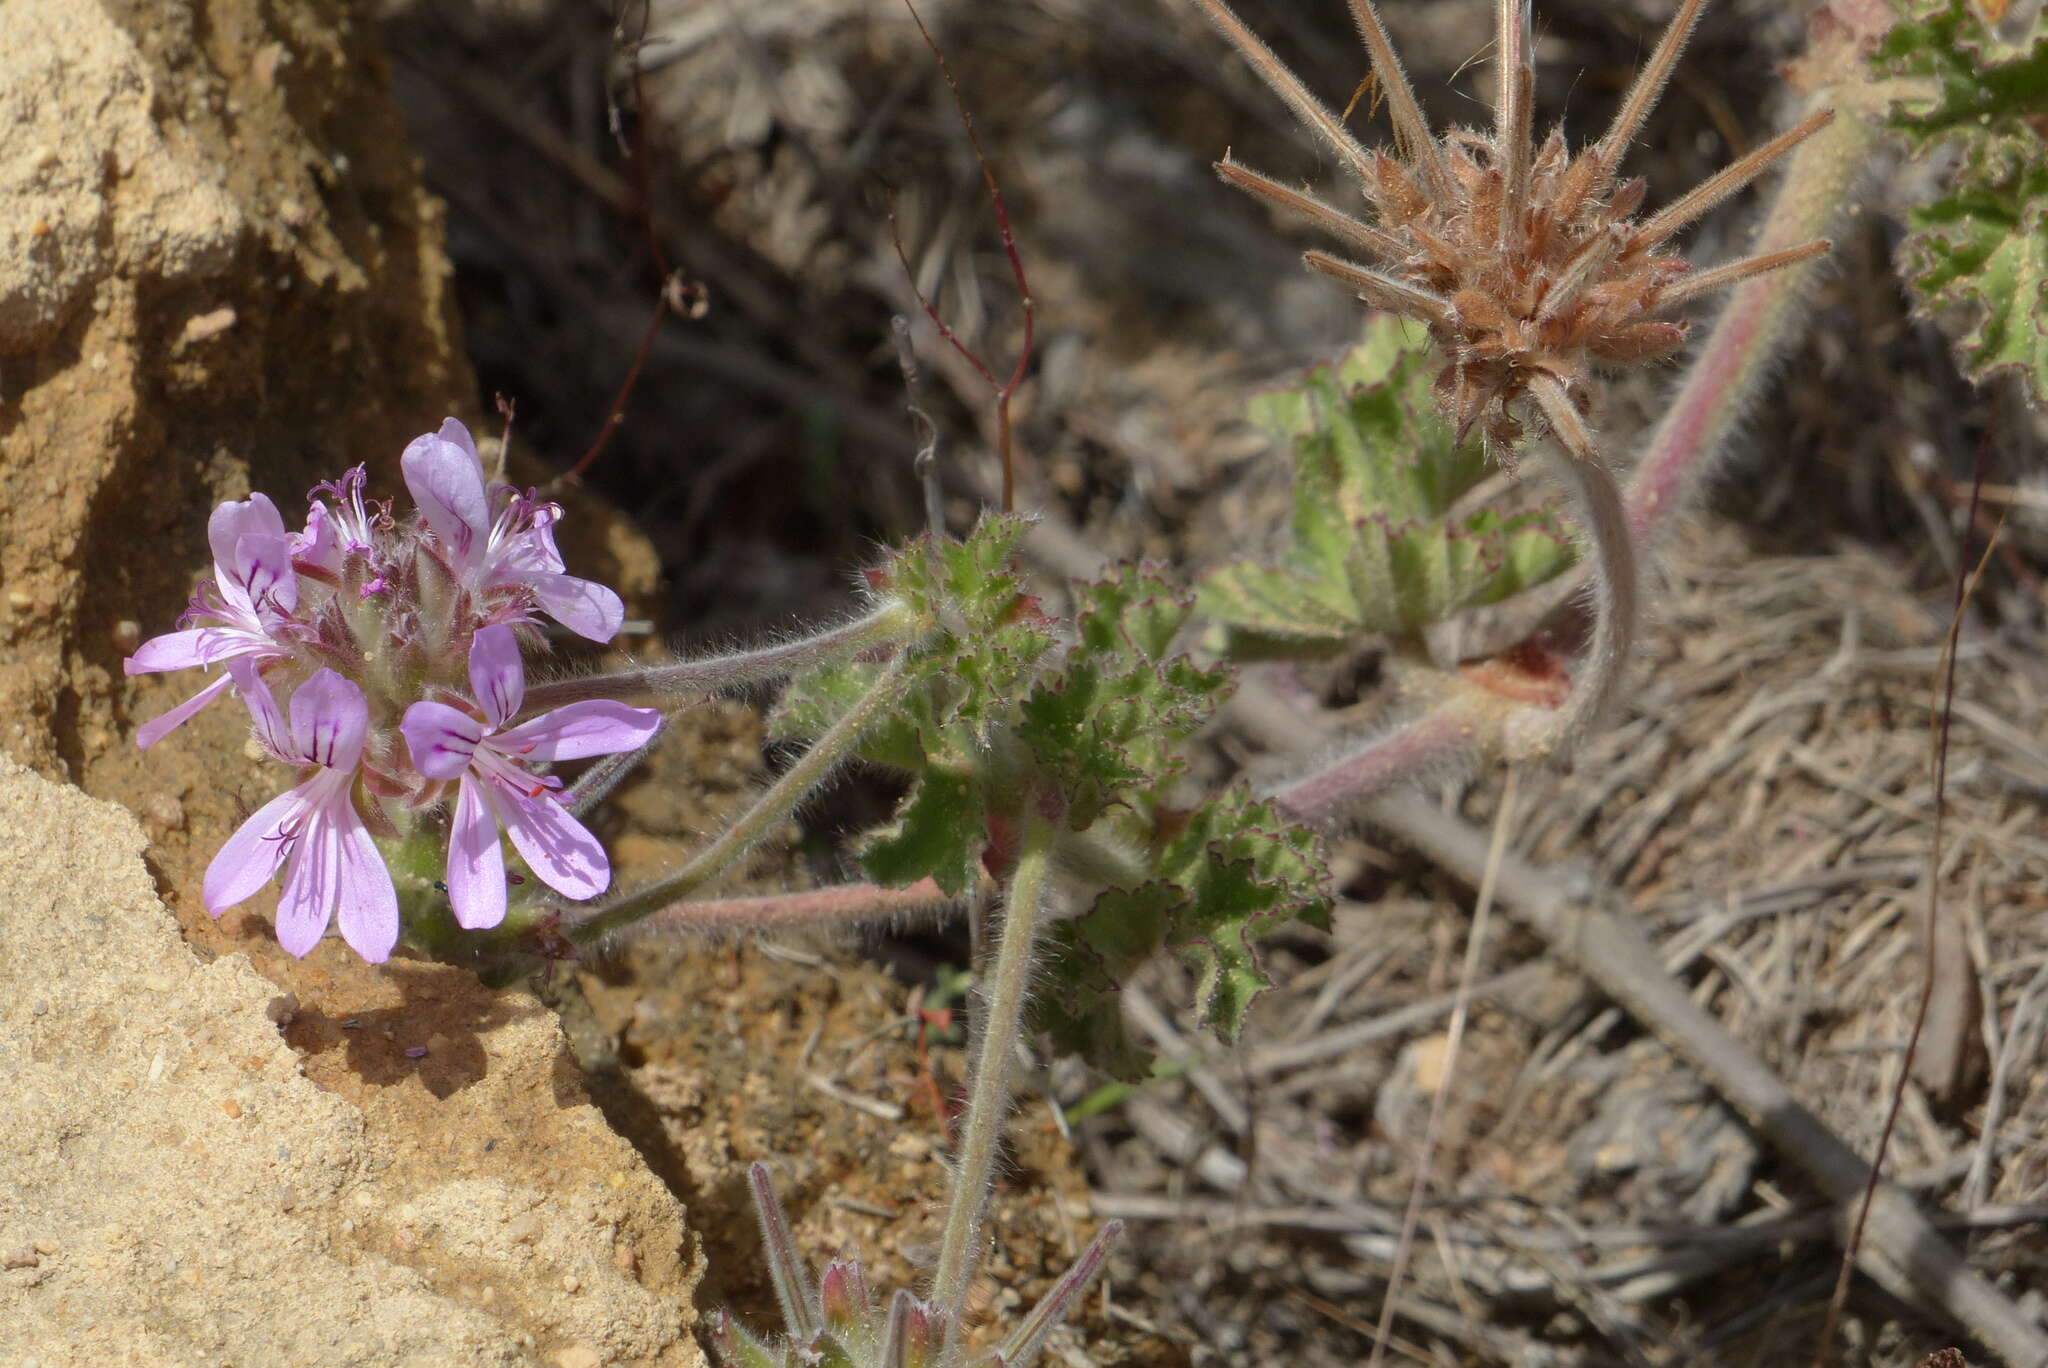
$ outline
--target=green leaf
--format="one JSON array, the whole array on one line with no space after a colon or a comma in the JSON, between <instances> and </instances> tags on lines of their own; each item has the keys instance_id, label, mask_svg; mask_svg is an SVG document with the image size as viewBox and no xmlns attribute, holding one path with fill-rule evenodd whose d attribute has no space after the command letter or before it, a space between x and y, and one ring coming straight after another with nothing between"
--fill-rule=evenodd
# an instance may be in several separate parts
<instances>
[{"instance_id":1,"label":"green leaf","mask_svg":"<svg viewBox=\"0 0 2048 1368\"><path fill-rule=\"evenodd\" d=\"M1239 653L1270 654L1275 646L1337 647L1369 632L1412 630L1465 609L1498 601L1563 571L1573 560L1573 546L1544 513L1506 518L1488 507L1451 517L1453 509L1487 472L1481 443L1459 443L1429 393L1437 363L1428 350L1426 334L1403 320L1375 316L1364 341L1334 365L1316 368L1290 388L1259 396L1251 405L1252 418L1291 449L1296 467L1290 540L1277 565L1238 560L1205 575L1196 594L1201 611L1232 628L1231 648Z\"/></svg>"},{"instance_id":2,"label":"green leaf","mask_svg":"<svg viewBox=\"0 0 2048 1368\"><path fill-rule=\"evenodd\" d=\"M865 869L879 884L902 888L930 876L949 895L958 896L973 886L987 838L986 800L973 771L935 763L924 770L913 792L900 807L894 825L869 839L860 856Z\"/></svg>"},{"instance_id":3,"label":"green leaf","mask_svg":"<svg viewBox=\"0 0 2048 1368\"><path fill-rule=\"evenodd\" d=\"M1077 831L1092 826L1111 805L1154 793L1185 767L1177 746L1209 720L1230 682L1225 669L1199 667L1184 656L1166 655L1192 607L1153 567L1124 565L1102 580L1076 586L1076 641L1057 672L1039 681L1023 702L1015 732L1029 749L1042 779L1067 799L1069 824Z\"/></svg>"},{"instance_id":4,"label":"green leaf","mask_svg":"<svg viewBox=\"0 0 2048 1368\"><path fill-rule=\"evenodd\" d=\"M1194 967L1198 975L1197 1001L1205 1022L1223 1039L1234 1039L1254 998L1269 984L1253 953L1254 941L1290 916L1327 929L1329 908L1323 893L1329 875L1315 834L1285 821L1270 804L1253 802L1242 790L1230 790L1200 808L1169 845L1159 864L1160 873L1190 895L1168 932L1168 946Z\"/></svg>"},{"instance_id":5,"label":"green leaf","mask_svg":"<svg viewBox=\"0 0 2048 1368\"><path fill-rule=\"evenodd\" d=\"M1152 883L1135 890L1112 889L1102 894L1087 914L1054 924L1046 934L1044 987L1033 999L1034 1022L1062 1053L1077 1055L1115 1078L1144 1078L1152 1063L1151 1054L1131 1038L1123 1021L1119 999L1123 981L1165 946L1171 918L1186 901L1184 892L1164 883Z\"/></svg>"},{"instance_id":6,"label":"green leaf","mask_svg":"<svg viewBox=\"0 0 2048 1368\"><path fill-rule=\"evenodd\" d=\"M2037 402L2048 401L2048 138L2048 35L2038 14L2019 42L2002 39L1967 0L1918 0L1880 45L1875 59L1884 75L1918 78L1893 113L1893 125L1923 151L1945 145L1957 162L1940 195L1908 213L1909 232L1899 247L1903 275L1922 313L1953 322L1958 360L1965 373L1979 382L2008 371L2020 375Z\"/></svg>"},{"instance_id":7,"label":"green leaf","mask_svg":"<svg viewBox=\"0 0 2048 1368\"><path fill-rule=\"evenodd\" d=\"M1256 803L1234 789L1198 808L1156 854L1155 877L1135 888L1104 891L1087 913L1057 924L1049 934L1046 987L1035 1003L1036 1022L1061 1046L1120 1079L1143 1077L1152 1060L1124 1030L1117 999L1123 981L1150 957L1165 950L1179 955L1197 973L1199 1010L1206 1025L1225 1040L1236 1037L1251 1002L1269 983L1253 951L1256 940L1290 916L1327 926L1326 870L1315 834L1285 822L1270 805Z\"/></svg>"}]
</instances>

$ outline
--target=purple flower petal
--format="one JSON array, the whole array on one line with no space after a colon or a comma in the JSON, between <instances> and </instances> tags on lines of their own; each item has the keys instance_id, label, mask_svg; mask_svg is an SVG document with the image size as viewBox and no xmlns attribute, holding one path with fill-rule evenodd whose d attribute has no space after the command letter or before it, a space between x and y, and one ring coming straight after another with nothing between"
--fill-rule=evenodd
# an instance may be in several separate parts
<instances>
[{"instance_id":1,"label":"purple flower petal","mask_svg":"<svg viewBox=\"0 0 2048 1368\"><path fill-rule=\"evenodd\" d=\"M601 643L609 642L622 626L624 612L622 600L613 590L601 584L562 574L530 574L518 577L529 586L543 609L563 625L587 639Z\"/></svg>"},{"instance_id":2,"label":"purple flower petal","mask_svg":"<svg viewBox=\"0 0 2048 1368\"><path fill-rule=\"evenodd\" d=\"M541 880L571 899L584 900L600 894L610 882L609 862L600 843L558 803L547 797L529 799L494 784L486 792L494 812L506 828L516 848Z\"/></svg>"},{"instance_id":3,"label":"purple flower petal","mask_svg":"<svg viewBox=\"0 0 2048 1368\"><path fill-rule=\"evenodd\" d=\"M470 432L463 423L451 416L446 418L435 435L441 440L458 447L481 472L482 466L481 458Z\"/></svg>"},{"instance_id":4,"label":"purple flower petal","mask_svg":"<svg viewBox=\"0 0 2048 1368\"><path fill-rule=\"evenodd\" d=\"M292 756L304 761L338 770L353 771L360 760L368 725L367 701L360 686L331 669L323 667L297 689L290 702Z\"/></svg>"},{"instance_id":5,"label":"purple flower petal","mask_svg":"<svg viewBox=\"0 0 2048 1368\"><path fill-rule=\"evenodd\" d=\"M308 785L302 785L274 798L250 817L222 846L208 866L203 883L204 906L214 918L256 893L272 877L290 849L292 835L304 820Z\"/></svg>"},{"instance_id":6,"label":"purple flower petal","mask_svg":"<svg viewBox=\"0 0 2048 1368\"><path fill-rule=\"evenodd\" d=\"M259 741L271 755L289 763L303 758L292 749L290 731L272 693L260 673L257 662L245 654L227 661L227 671L252 718Z\"/></svg>"},{"instance_id":7,"label":"purple flower petal","mask_svg":"<svg viewBox=\"0 0 2048 1368\"><path fill-rule=\"evenodd\" d=\"M137 729L135 738L138 749L146 750L207 706L232 684L230 676L222 675L195 694Z\"/></svg>"},{"instance_id":8,"label":"purple flower petal","mask_svg":"<svg viewBox=\"0 0 2048 1368\"><path fill-rule=\"evenodd\" d=\"M222 592L228 593L237 588L245 595L250 608L289 615L296 606L298 595L297 577L292 565L291 537L284 535L246 533L237 540L233 561L221 567L226 573Z\"/></svg>"},{"instance_id":9,"label":"purple flower petal","mask_svg":"<svg viewBox=\"0 0 2048 1368\"><path fill-rule=\"evenodd\" d=\"M429 527L446 549L458 577L466 577L479 563L491 525L481 464L459 423L453 425L463 438L462 445L443 435L429 434L413 440L401 457L402 476ZM441 429L447 434L453 419Z\"/></svg>"},{"instance_id":10,"label":"purple flower petal","mask_svg":"<svg viewBox=\"0 0 2048 1368\"><path fill-rule=\"evenodd\" d=\"M335 518L325 504L315 501L309 505L304 531L292 539L291 552L293 559L322 569L337 576L343 569L344 557Z\"/></svg>"},{"instance_id":11,"label":"purple flower petal","mask_svg":"<svg viewBox=\"0 0 2048 1368\"><path fill-rule=\"evenodd\" d=\"M524 692L524 670L516 635L509 626L490 625L478 629L473 635L469 658L469 675L475 700L482 707L494 730L503 727L521 708Z\"/></svg>"},{"instance_id":12,"label":"purple flower petal","mask_svg":"<svg viewBox=\"0 0 2048 1368\"><path fill-rule=\"evenodd\" d=\"M127 676L192 668L207 663L209 658L201 652L202 640L213 628L193 628L160 635L142 643L134 653L123 661L123 672Z\"/></svg>"},{"instance_id":13,"label":"purple flower petal","mask_svg":"<svg viewBox=\"0 0 2048 1368\"><path fill-rule=\"evenodd\" d=\"M462 781L450 831L446 875L450 900L458 924L467 929L485 929L499 925L504 919L507 902L505 871L497 821L479 790L491 781L467 774Z\"/></svg>"},{"instance_id":14,"label":"purple flower petal","mask_svg":"<svg viewBox=\"0 0 2048 1368\"><path fill-rule=\"evenodd\" d=\"M339 901L339 928L345 942L370 964L387 961L398 937L399 911L392 877L359 814L347 802L345 791L342 806L331 815L336 833L340 870Z\"/></svg>"},{"instance_id":15,"label":"purple flower petal","mask_svg":"<svg viewBox=\"0 0 2048 1368\"><path fill-rule=\"evenodd\" d=\"M294 842L276 911L275 926L278 943L295 957L303 957L319 943L332 917L342 877L341 842L335 821L325 811L325 794L315 797L309 792L307 821L298 839ZM320 775L303 787L308 792L319 787L331 788L334 775Z\"/></svg>"},{"instance_id":16,"label":"purple flower petal","mask_svg":"<svg viewBox=\"0 0 2048 1368\"><path fill-rule=\"evenodd\" d=\"M400 723L414 766L425 777L438 780L452 779L466 772L486 732L485 725L461 710L437 702L423 701L409 706Z\"/></svg>"},{"instance_id":17,"label":"purple flower petal","mask_svg":"<svg viewBox=\"0 0 2048 1368\"><path fill-rule=\"evenodd\" d=\"M287 537L285 525L275 506L266 495L256 491L246 501L228 501L218 505L210 516L208 527L209 543L217 569L225 576L235 567L237 545L241 537L251 533Z\"/></svg>"},{"instance_id":18,"label":"purple flower petal","mask_svg":"<svg viewBox=\"0 0 2048 1368\"><path fill-rule=\"evenodd\" d=\"M661 726L660 711L631 707L615 700L591 700L569 704L491 738L492 746L520 759L539 762L577 759L634 750L651 738Z\"/></svg>"}]
</instances>

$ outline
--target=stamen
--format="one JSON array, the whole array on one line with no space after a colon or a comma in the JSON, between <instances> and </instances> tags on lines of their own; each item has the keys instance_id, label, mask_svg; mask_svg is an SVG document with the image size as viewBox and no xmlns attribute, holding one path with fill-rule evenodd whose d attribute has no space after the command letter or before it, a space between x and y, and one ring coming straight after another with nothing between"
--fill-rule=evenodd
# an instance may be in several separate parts
<instances>
[{"instance_id":1,"label":"stamen","mask_svg":"<svg viewBox=\"0 0 2048 1368\"><path fill-rule=\"evenodd\" d=\"M1225 182L1245 192L1259 196L1374 255L1389 261L1399 261L1409 253L1399 240L1355 219L1316 197L1288 187L1227 158L1214 168Z\"/></svg>"}]
</instances>

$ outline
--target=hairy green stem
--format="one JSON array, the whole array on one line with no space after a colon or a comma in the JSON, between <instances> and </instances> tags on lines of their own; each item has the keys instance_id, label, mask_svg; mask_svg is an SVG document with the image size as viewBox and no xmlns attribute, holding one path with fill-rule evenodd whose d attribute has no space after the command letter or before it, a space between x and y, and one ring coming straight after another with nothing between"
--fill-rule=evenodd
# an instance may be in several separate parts
<instances>
[{"instance_id":1,"label":"hairy green stem","mask_svg":"<svg viewBox=\"0 0 2048 1368\"><path fill-rule=\"evenodd\" d=\"M966 1304L999 1138L1009 1107L1010 1066L1026 1004L1058 824L1033 810L1024 817L1021 847L1008 889L1003 926L977 1033L972 1083L963 1134L956 1157L948 1208L931 1298L947 1316L942 1368L956 1368L963 1360Z\"/></svg>"},{"instance_id":2,"label":"hairy green stem","mask_svg":"<svg viewBox=\"0 0 2048 1368\"><path fill-rule=\"evenodd\" d=\"M745 896L678 903L648 915L629 929L634 938L669 933L715 935L728 933L771 932L822 926L851 926L934 913L958 901L928 877L901 889L866 883L847 884L776 895Z\"/></svg>"},{"instance_id":3,"label":"hairy green stem","mask_svg":"<svg viewBox=\"0 0 2048 1368\"><path fill-rule=\"evenodd\" d=\"M912 680L909 656L900 654L877 678L865 694L771 785L755 804L702 851L672 873L613 902L566 928L564 933L574 944L585 945L671 906L714 877L771 831L850 753L881 714L901 700Z\"/></svg>"},{"instance_id":4,"label":"hairy green stem","mask_svg":"<svg viewBox=\"0 0 2048 1368\"><path fill-rule=\"evenodd\" d=\"M905 604L891 599L865 616L817 634L778 645L703 659L538 684L526 691L526 709L552 708L579 701L607 699L633 703L653 703L682 694L709 693L784 677L812 667L852 657L871 648L905 641L916 631L915 616Z\"/></svg>"},{"instance_id":5,"label":"hairy green stem","mask_svg":"<svg viewBox=\"0 0 2048 1368\"><path fill-rule=\"evenodd\" d=\"M1532 726L1509 725L1507 739L1511 751L1524 748L1531 754L1548 752L1584 736L1605 714L1626 671L1634 645L1640 608L1639 570L1634 537L1619 488L1599 453L1597 443L1568 393L1554 378L1539 374L1529 388L1565 458L1556 468L1592 552L1595 610L1593 632L1569 701L1561 712Z\"/></svg>"},{"instance_id":6,"label":"hairy green stem","mask_svg":"<svg viewBox=\"0 0 2048 1368\"><path fill-rule=\"evenodd\" d=\"M1499 722L1461 691L1429 711L1321 766L1306 776L1270 790L1269 795L1291 818L1308 825L1322 825L1335 819L1358 802L1450 766L1467 767L1473 756L1491 750L1499 739Z\"/></svg>"}]
</instances>

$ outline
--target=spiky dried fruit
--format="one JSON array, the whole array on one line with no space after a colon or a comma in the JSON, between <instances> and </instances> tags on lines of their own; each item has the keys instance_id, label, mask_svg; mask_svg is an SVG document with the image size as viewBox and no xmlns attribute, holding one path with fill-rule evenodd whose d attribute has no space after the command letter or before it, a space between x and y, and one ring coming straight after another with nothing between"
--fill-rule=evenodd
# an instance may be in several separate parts
<instances>
[{"instance_id":1,"label":"spiky dried fruit","mask_svg":"<svg viewBox=\"0 0 2048 1368\"><path fill-rule=\"evenodd\" d=\"M1369 255L1370 264L1310 251L1304 261L1374 306L1422 321L1447 355L1435 393L1461 434L1476 430L1505 462L1526 435L1516 401L1534 397L1551 434L1566 442L1561 405L1585 410L1595 368L1661 361L1684 345L1688 324L1668 316L1676 307L1709 291L1828 251L1825 240L1746 259L1698 275L1667 243L1676 232L1763 172L1832 116L1823 110L1746 155L1655 215L1637 218L1646 190L1641 179L1617 180L1617 166L1660 93L1705 1L1685 0L1603 138L1572 155L1560 130L1535 143L1531 134L1533 73L1527 0L1499 0L1498 84L1492 133L1452 128L1440 138L1430 133L1371 0L1349 1L1392 115L1398 156L1366 150L1221 0L1195 1L1305 123L1330 144L1358 181L1370 210L1368 222L1227 159L1217 167L1225 181L1314 222Z\"/></svg>"}]
</instances>

